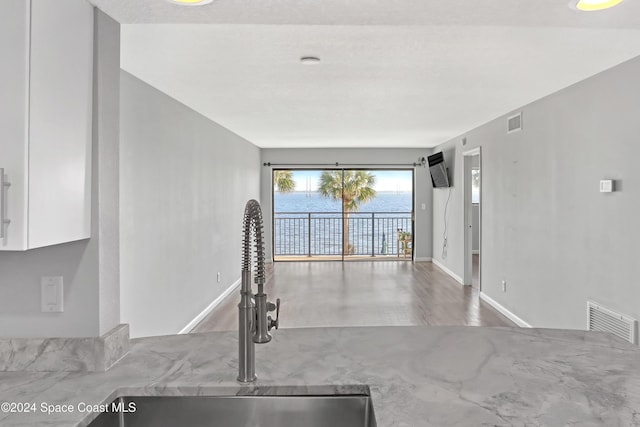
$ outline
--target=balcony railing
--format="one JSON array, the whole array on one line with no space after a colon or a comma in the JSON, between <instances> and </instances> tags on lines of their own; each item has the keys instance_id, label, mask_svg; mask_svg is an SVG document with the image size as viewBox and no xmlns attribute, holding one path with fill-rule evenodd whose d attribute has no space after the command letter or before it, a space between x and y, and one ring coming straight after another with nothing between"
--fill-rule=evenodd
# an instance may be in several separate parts
<instances>
[{"instance_id":1,"label":"balcony railing","mask_svg":"<svg viewBox=\"0 0 640 427\"><path fill-rule=\"evenodd\" d=\"M278 257L297 256L341 256L343 252L343 214L339 213L315 212L274 212L274 255ZM412 212L351 212L344 215L344 220L348 222L348 236L349 246L344 253L345 256L385 256L405 254L401 243L397 241L398 230L412 232Z\"/></svg>"}]
</instances>

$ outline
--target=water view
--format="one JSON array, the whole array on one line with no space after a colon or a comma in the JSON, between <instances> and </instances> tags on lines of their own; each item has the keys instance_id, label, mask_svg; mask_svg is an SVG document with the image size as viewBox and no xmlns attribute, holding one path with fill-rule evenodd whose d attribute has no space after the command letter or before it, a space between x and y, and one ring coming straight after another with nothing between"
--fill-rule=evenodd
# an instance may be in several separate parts
<instances>
[{"instance_id":1,"label":"water view","mask_svg":"<svg viewBox=\"0 0 640 427\"><path fill-rule=\"evenodd\" d=\"M411 237L407 236L405 241L398 241L398 232L412 233L411 213L413 208L412 171L347 171L343 177L336 171L331 172L334 176L322 176L323 171L286 171L285 175L274 176L274 184L279 178L281 187L287 191L274 191L274 256L334 256L347 255L374 256L411 255ZM342 216L343 197L348 208Z\"/></svg>"},{"instance_id":2,"label":"water view","mask_svg":"<svg viewBox=\"0 0 640 427\"><path fill-rule=\"evenodd\" d=\"M316 191L310 192L274 193L274 212L341 212L341 201L328 198ZM375 198L361 205L359 211L362 212L410 212L412 209L412 192L377 192Z\"/></svg>"}]
</instances>

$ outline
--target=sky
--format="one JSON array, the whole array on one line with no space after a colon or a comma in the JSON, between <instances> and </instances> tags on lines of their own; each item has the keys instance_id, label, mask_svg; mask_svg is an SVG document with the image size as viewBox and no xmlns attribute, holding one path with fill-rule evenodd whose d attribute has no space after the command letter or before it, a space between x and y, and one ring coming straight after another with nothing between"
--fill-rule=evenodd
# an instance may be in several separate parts
<instances>
[{"instance_id":1,"label":"sky","mask_svg":"<svg viewBox=\"0 0 640 427\"><path fill-rule=\"evenodd\" d=\"M376 178L375 190L380 192L389 191L402 191L400 192L412 191L413 184L412 181L412 171L389 171L375 170L370 172L374 174ZM295 191L306 191L309 189L317 192L320 176L323 172L319 170L294 170L293 175L296 186Z\"/></svg>"}]
</instances>

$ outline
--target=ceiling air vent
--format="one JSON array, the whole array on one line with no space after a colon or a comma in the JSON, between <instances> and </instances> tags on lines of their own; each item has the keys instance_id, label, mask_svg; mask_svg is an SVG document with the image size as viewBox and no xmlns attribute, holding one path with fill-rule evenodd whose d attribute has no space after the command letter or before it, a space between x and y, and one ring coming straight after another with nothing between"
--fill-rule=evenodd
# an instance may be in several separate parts
<instances>
[{"instance_id":1,"label":"ceiling air vent","mask_svg":"<svg viewBox=\"0 0 640 427\"><path fill-rule=\"evenodd\" d=\"M508 117L508 132L506 133L510 133L522 130L522 112L519 112L518 114Z\"/></svg>"},{"instance_id":2,"label":"ceiling air vent","mask_svg":"<svg viewBox=\"0 0 640 427\"><path fill-rule=\"evenodd\" d=\"M637 344L637 320L625 315L616 312L591 301L587 301L588 315L588 330L595 331L609 332L633 344Z\"/></svg>"}]
</instances>

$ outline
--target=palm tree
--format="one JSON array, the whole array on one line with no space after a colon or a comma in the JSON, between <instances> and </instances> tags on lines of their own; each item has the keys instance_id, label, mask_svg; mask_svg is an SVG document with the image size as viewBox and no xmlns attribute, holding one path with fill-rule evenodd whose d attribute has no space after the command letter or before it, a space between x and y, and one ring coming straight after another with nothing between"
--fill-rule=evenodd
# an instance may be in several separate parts
<instances>
[{"instance_id":1,"label":"palm tree","mask_svg":"<svg viewBox=\"0 0 640 427\"><path fill-rule=\"evenodd\" d=\"M288 170L275 170L274 172L273 179L274 185L277 191L284 193L293 192L295 189L295 182L292 175L292 171Z\"/></svg>"},{"instance_id":2,"label":"palm tree","mask_svg":"<svg viewBox=\"0 0 640 427\"><path fill-rule=\"evenodd\" d=\"M369 172L365 171L326 171L321 174L319 189L320 194L335 200L341 200L344 217L343 220L343 250L350 254L354 252L354 248L349 242L348 232L349 230L349 212L357 212L362 204L376 197L376 192L373 187L375 183L375 176Z\"/></svg>"}]
</instances>

